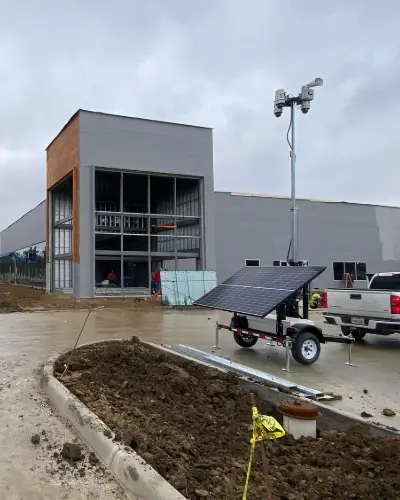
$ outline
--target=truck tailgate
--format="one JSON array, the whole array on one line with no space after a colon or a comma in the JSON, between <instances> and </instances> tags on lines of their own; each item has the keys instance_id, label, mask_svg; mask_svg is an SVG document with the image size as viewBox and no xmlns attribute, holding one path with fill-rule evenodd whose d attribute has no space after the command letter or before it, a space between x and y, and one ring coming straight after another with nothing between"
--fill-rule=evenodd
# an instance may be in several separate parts
<instances>
[{"instance_id":1,"label":"truck tailgate","mask_svg":"<svg viewBox=\"0 0 400 500\"><path fill-rule=\"evenodd\" d=\"M327 289L327 300L328 302L327 313L354 316L366 316L376 318L382 318L389 319L391 316L391 291L367 290L347 289L341 290Z\"/></svg>"}]
</instances>

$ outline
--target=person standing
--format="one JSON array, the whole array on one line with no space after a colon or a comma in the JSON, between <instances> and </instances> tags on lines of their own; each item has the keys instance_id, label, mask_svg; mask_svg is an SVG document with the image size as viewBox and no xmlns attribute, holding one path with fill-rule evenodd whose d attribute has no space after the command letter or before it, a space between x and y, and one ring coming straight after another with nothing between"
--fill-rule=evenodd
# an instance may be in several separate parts
<instances>
[{"instance_id":1,"label":"person standing","mask_svg":"<svg viewBox=\"0 0 400 500\"><path fill-rule=\"evenodd\" d=\"M160 289L160 283L161 279L160 272L161 271L159 267L154 273L154 283L155 293L157 293Z\"/></svg>"},{"instance_id":2,"label":"person standing","mask_svg":"<svg viewBox=\"0 0 400 500\"><path fill-rule=\"evenodd\" d=\"M115 284L116 282L116 276L114 271L112 269L112 271L108 273L107 277L107 281L108 280L110 284Z\"/></svg>"}]
</instances>

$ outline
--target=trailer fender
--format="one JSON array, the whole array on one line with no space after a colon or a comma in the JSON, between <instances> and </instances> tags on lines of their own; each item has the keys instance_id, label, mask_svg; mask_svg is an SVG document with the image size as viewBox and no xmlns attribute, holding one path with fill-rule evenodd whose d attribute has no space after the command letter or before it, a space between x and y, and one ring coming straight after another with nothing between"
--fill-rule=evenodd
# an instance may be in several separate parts
<instances>
[{"instance_id":1,"label":"trailer fender","mask_svg":"<svg viewBox=\"0 0 400 500\"><path fill-rule=\"evenodd\" d=\"M318 339L321 343L325 344L326 342L323 334L321 329L313 325L301 323L296 323L287 328L286 333L291 337L294 342L300 334L305 332L309 332L314 334Z\"/></svg>"}]
</instances>

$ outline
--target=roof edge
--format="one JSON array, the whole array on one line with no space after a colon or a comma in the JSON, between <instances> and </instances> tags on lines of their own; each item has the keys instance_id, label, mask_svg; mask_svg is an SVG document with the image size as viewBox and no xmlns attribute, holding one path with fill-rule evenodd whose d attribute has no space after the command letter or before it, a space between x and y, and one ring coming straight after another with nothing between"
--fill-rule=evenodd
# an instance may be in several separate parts
<instances>
[{"instance_id":1,"label":"roof edge","mask_svg":"<svg viewBox=\"0 0 400 500\"><path fill-rule=\"evenodd\" d=\"M195 125L186 123L169 121L167 120L161 120L149 118L146 118L138 116L133 116L114 113L110 113L99 111L95 111L84 109L79 109L77 113L81 112L100 115L110 116L120 118L132 119L137 120L173 125L209 130L213 130L213 127L204 126L200 125Z\"/></svg>"},{"instance_id":2,"label":"roof edge","mask_svg":"<svg viewBox=\"0 0 400 500\"><path fill-rule=\"evenodd\" d=\"M41 205L47 201L47 198L46 198L31 209L25 213L16 220L10 224L0 231L0 235L9 228L18 222Z\"/></svg>"},{"instance_id":3,"label":"roof edge","mask_svg":"<svg viewBox=\"0 0 400 500\"><path fill-rule=\"evenodd\" d=\"M154 119L141 117L125 115L113 113L108 113L99 111L95 111L79 108L69 119L64 125L58 133L52 140L45 149L46 152L54 142L70 124L81 112L100 115L109 116L120 118L132 119L151 122L180 126L202 129L207 130L213 130L213 128L205 126L176 122L162 120L158 120Z\"/></svg>"},{"instance_id":4,"label":"roof edge","mask_svg":"<svg viewBox=\"0 0 400 500\"><path fill-rule=\"evenodd\" d=\"M307 201L317 203L341 204L352 205L367 206L389 208L393 208L400 209L400 206L392 205L388 205L367 203L351 201L339 200L329 200L309 198L300 197L296 197L297 200L302 201ZM214 190L215 193L228 194L232 196L250 197L261 198L279 199L290 200L290 196L268 194L252 193L239 192L235 192L223 190Z\"/></svg>"}]
</instances>

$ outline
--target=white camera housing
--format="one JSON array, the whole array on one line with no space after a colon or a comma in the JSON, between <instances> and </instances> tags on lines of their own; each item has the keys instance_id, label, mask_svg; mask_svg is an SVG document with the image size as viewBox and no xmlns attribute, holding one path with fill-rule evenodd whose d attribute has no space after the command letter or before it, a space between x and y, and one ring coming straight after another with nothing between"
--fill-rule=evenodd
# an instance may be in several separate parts
<instances>
[{"instance_id":1,"label":"white camera housing","mask_svg":"<svg viewBox=\"0 0 400 500\"><path fill-rule=\"evenodd\" d=\"M275 96L274 105L279 108L285 107L284 106L286 102L286 94L284 90L285 89L279 89L275 91Z\"/></svg>"},{"instance_id":2,"label":"white camera housing","mask_svg":"<svg viewBox=\"0 0 400 500\"><path fill-rule=\"evenodd\" d=\"M302 101L306 101L309 102L313 100L314 98L314 89L304 86L303 88L302 86L301 97Z\"/></svg>"},{"instance_id":3,"label":"white camera housing","mask_svg":"<svg viewBox=\"0 0 400 500\"><path fill-rule=\"evenodd\" d=\"M315 78L314 80L305 86L306 87L308 88L322 86L323 84L323 79L321 78Z\"/></svg>"}]
</instances>

